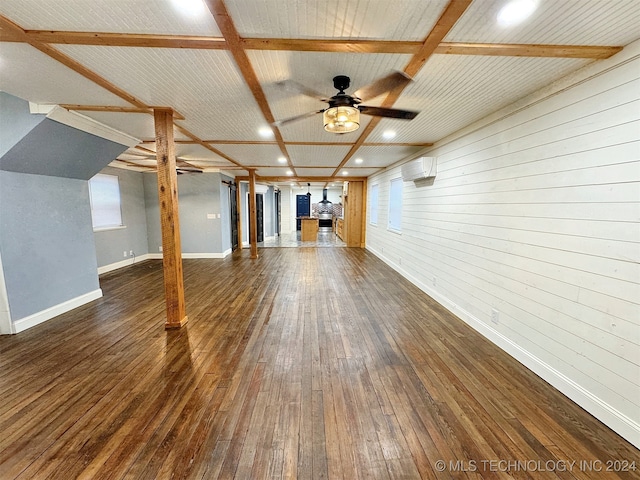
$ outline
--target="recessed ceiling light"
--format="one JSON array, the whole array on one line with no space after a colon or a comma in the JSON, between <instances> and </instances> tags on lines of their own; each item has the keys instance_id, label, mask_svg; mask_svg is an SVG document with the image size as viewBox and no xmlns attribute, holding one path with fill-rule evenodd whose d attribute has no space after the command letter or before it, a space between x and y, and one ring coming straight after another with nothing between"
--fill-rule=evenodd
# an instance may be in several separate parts
<instances>
[{"instance_id":1,"label":"recessed ceiling light","mask_svg":"<svg viewBox=\"0 0 640 480\"><path fill-rule=\"evenodd\" d=\"M203 15L209 12L202 0L173 0L174 7L184 15L193 17Z\"/></svg>"},{"instance_id":2,"label":"recessed ceiling light","mask_svg":"<svg viewBox=\"0 0 640 480\"><path fill-rule=\"evenodd\" d=\"M498 12L497 21L500 26L507 27L515 26L523 21L531 15L537 9L537 0L513 0L507 4Z\"/></svg>"},{"instance_id":3,"label":"recessed ceiling light","mask_svg":"<svg viewBox=\"0 0 640 480\"><path fill-rule=\"evenodd\" d=\"M363 163L363 159L361 158L357 158L356 160L355 158L355 163L357 164L361 164Z\"/></svg>"},{"instance_id":4,"label":"recessed ceiling light","mask_svg":"<svg viewBox=\"0 0 640 480\"><path fill-rule=\"evenodd\" d=\"M290 170L289 170L285 173L288 175L293 175L293 172Z\"/></svg>"},{"instance_id":5,"label":"recessed ceiling light","mask_svg":"<svg viewBox=\"0 0 640 480\"><path fill-rule=\"evenodd\" d=\"M396 132L391 130L388 130L383 133L383 138L388 139L394 138L396 136Z\"/></svg>"},{"instance_id":6,"label":"recessed ceiling light","mask_svg":"<svg viewBox=\"0 0 640 480\"><path fill-rule=\"evenodd\" d=\"M342 175L345 176L349 175L348 171L342 171Z\"/></svg>"},{"instance_id":7,"label":"recessed ceiling light","mask_svg":"<svg viewBox=\"0 0 640 480\"><path fill-rule=\"evenodd\" d=\"M273 136L273 131L271 128L267 127L260 127L258 131L259 135L264 138L269 138Z\"/></svg>"},{"instance_id":8,"label":"recessed ceiling light","mask_svg":"<svg viewBox=\"0 0 640 480\"><path fill-rule=\"evenodd\" d=\"M279 157L278 160L279 163L287 163L287 159L284 157Z\"/></svg>"}]
</instances>

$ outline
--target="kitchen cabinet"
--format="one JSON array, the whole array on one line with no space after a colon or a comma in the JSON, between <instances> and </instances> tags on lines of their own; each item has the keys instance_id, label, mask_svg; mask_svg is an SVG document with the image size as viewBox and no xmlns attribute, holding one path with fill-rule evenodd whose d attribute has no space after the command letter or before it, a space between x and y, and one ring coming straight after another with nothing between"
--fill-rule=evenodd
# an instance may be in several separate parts
<instances>
[{"instance_id":1,"label":"kitchen cabinet","mask_svg":"<svg viewBox=\"0 0 640 480\"><path fill-rule=\"evenodd\" d=\"M301 241L309 241L316 242L318 233L318 218L312 217L300 217L299 219L301 223Z\"/></svg>"},{"instance_id":2,"label":"kitchen cabinet","mask_svg":"<svg viewBox=\"0 0 640 480\"><path fill-rule=\"evenodd\" d=\"M341 217L336 220L336 233L339 238L344 241L344 221Z\"/></svg>"}]
</instances>

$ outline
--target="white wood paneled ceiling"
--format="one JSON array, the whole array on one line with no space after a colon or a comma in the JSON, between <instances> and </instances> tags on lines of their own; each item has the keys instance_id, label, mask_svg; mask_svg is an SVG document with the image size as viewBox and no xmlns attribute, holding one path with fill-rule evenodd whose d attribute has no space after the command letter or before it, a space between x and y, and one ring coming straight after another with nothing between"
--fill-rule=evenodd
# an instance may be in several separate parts
<instances>
[{"instance_id":1,"label":"white wood paneled ceiling","mask_svg":"<svg viewBox=\"0 0 640 480\"><path fill-rule=\"evenodd\" d=\"M539 8L522 24L508 28L499 26L495 16L509 0L203 0L195 11L187 14L176 7L187 0L1 0L0 5L0 90L39 104L59 104L140 139L142 144L125 152L115 166L154 170L154 133L152 107L173 108L178 159L203 169L219 169L242 177L250 168L269 181L330 181L364 177L419 152L443 138L590 63L609 57L640 37L640 0L536 0ZM351 77L350 93L396 70L405 72L415 80L405 87L365 102L369 105L421 111L412 122L362 115L360 130L340 136L323 131L321 114L272 129L272 136L264 137L258 132L275 121L327 107L323 102L279 87L276 82L292 80L330 97L336 93L331 79L338 74ZM390 140L383 134L390 129L396 133Z\"/></svg>"}]
</instances>

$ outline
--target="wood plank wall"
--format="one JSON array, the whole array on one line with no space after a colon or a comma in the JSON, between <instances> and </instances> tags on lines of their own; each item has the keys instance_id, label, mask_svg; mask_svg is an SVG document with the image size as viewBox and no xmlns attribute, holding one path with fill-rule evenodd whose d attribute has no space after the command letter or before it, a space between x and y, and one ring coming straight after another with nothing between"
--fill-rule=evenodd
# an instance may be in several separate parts
<instances>
[{"instance_id":1,"label":"wood plank wall","mask_svg":"<svg viewBox=\"0 0 640 480\"><path fill-rule=\"evenodd\" d=\"M413 182L403 184L402 235L387 231L389 182L400 175L399 166L371 178L368 185L379 185L378 226L367 224L367 247L413 281L618 432L640 443L640 267L640 140L640 61L637 54L607 65L576 84L532 103L503 117L436 145L427 155L438 157L438 173L434 185L417 188Z\"/></svg>"}]
</instances>

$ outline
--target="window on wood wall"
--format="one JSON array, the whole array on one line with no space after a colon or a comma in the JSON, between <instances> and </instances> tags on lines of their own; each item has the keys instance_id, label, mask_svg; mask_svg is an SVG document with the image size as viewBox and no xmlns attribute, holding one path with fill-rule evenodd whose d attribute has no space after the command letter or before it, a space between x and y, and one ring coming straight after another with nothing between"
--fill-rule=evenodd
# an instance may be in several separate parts
<instances>
[{"instance_id":1,"label":"window on wood wall","mask_svg":"<svg viewBox=\"0 0 640 480\"><path fill-rule=\"evenodd\" d=\"M98 174L89 180L89 189L93 229L98 230L122 227L121 200L119 185L119 180L117 176L101 174Z\"/></svg>"},{"instance_id":2,"label":"window on wood wall","mask_svg":"<svg viewBox=\"0 0 640 480\"><path fill-rule=\"evenodd\" d=\"M374 225L378 225L378 195L379 187L377 183L371 186L369 195L370 203L369 208L370 220L370 224Z\"/></svg>"},{"instance_id":3,"label":"window on wood wall","mask_svg":"<svg viewBox=\"0 0 640 480\"><path fill-rule=\"evenodd\" d=\"M388 227L390 231L401 232L402 204L402 198L403 182L402 178L397 178L390 181L389 207L389 216Z\"/></svg>"}]
</instances>

